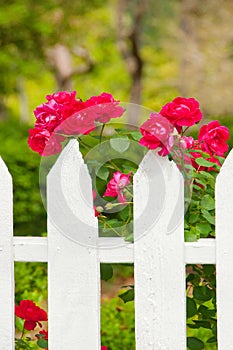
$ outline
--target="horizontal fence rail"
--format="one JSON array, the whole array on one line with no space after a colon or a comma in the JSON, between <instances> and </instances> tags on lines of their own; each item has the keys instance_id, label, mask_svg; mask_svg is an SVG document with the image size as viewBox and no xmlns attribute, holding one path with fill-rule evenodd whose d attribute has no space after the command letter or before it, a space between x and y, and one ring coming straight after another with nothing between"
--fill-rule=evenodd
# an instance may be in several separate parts
<instances>
[{"instance_id":1,"label":"horizontal fence rail","mask_svg":"<svg viewBox=\"0 0 233 350\"><path fill-rule=\"evenodd\" d=\"M14 249L14 260L18 262L48 262L48 242L47 237L14 237L13 243ZM110 238L101 237L98 239L99 255L99 263L134 263L134 244L125 242L123 238L114 237ZM201 239L197 242L184 242L184 264L216 264L216 244L215 239ZM112 248L112 246L117 246L117 248ZM1 253L1 246L0 248L0 255ZM107 246L109 243L109 249Z\"/></svg>"}]
</instances>

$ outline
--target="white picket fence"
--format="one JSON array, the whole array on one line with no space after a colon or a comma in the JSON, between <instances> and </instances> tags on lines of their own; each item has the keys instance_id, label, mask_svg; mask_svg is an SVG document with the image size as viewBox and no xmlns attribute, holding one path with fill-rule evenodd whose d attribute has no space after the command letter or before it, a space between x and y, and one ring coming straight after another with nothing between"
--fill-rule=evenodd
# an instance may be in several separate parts
<instances>
[{"instance_id":1,"label":"white picket fence","mask_svg":"<svg viewBox=\"0 0 233 350\"><path fill-rule=\"evenodd\" d=\"M72 141L66 147L48 176L47 192L48 198L48 237L13 237L13 216L12 179L3 161L0 162L0 199L1 203L0 220L0 350L14 350L14 261L48 262L48 284L49 350L100 350L100 263L134 263L135 273L135 316L136 350L186 350L185 264L217 264L218 348L220 350L233 350L233 178L233 152L228 156L217 179L216 190L216 239L202 239L194 243L183 243L183 213L182 178L175 164L167 159L159 157L151 150L143 160L134 178L134 233L136 240L134 244L124 242L121 238L98 238L97 219L93 216L91 181L76 141ZM146 208L151 196L158 199L153 207ZM172 231L168 226L172 219L172 212L175 224ZM159 197L161 188L165 189L165 194L161 192L163 199L162 207ZM75 221L77 216L83 224L77 225ZM154 188L156 193L149 193L148 188ZM158 218L150 224L148 220L154 217ZM84 242L78 243L79 238Z\"/></svg>"}]
</instances>

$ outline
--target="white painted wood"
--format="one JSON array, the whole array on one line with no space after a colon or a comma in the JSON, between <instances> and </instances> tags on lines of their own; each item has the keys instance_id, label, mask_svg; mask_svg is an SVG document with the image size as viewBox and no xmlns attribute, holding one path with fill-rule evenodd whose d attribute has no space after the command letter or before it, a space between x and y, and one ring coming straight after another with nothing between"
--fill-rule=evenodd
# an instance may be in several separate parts
<instances>
[{"instance_id":1,"label":"white painted wood","mask_svg":"<svg viewBox=\"0 0 233 350\"><path fill-rule=\"evenodd\" d=\"M134 244L124 241L124 239L119 237L99 237L98 241L99 251L99 260L103 263L134 263ZM24 262L30 261L31 262L48 262L47 241L47 237L21 237L14 237L14 260ZM201 239L197 242L184 242L185 256L185 264L216 264L216 248L215 239Z\"/></svg>"},{"instance_id":2,"label":"white painted wood","mask_svg":"<svg viewBox=\"0 0 233 350\"><path fill-rule=\"evenodd\" d=\"M176 166L173 162L169 162L167 158L158 157L155 152L149 151L143 160L134 178L134 213L135 221L134 225L135 247L135 300L136 332L137 350L165 350L177 349L182 350L186 349L185 282L183 211L183 179Z\"/></svg>"},{"instance_id":3,"label":"white painted wood","mask_svg":"<svg viewBox=\"0 0 233 350\"><path fill-rule=\"evenodd\" d=\"M0 157L0 201L1 205L0 216L0 348L6 350L14 350L14 269L13 246L13 205L12 182L11 176L8 171L6 166Z\"/></svg>"},{"instance_id":4,"label":"white painted wood","mask_svg":"<svg viewBox=\"0 0 233 350\"><path fill-rule=\"evenodd\" d=\"M233 311L233 234L233 152L232 150L226 159L217 178L215 194L216 194L216 267L217 289L217 300L218 322L218 350L232 350L233 348L232 332L233 328L233 319L232 315Z\"/></svg>"},{"instance_id":5,"label":"white painted wood","mask_svg":"<svg viewBox=\"0 0 233 350\"><path fill-rule=\"evenodd\" d=\"M14 247L14 260L18 262L47 262L48 260L48 248L47 237L24 237L20 236L18 237L14 237L13 243Z\"/></svg>"},{"instance_id":6,"label":"white painted wood","mask_svg":"<svg viewBox=\"0 0 233 350\"><path fill-rule=\"evenodd\" d=\"M100 290L100 278L98 254L96 247L98 231L97 220L94 216L93 209L92 190L90 177L86 166L79 151L77 141L71 141L63 151L58 160L48 175L48 186L47 190L48 200L48 248L49 306L49 350L100 350L100 322L99 318Z\"/></svg>"},{"instance_id":7,"label":"white painted wood","mask_svg":"<svg viewBox=\"0 0 233 350\"><path fill-rule=\"evenodd\" d=\"M188 264L215 264L216 262L216 244L215 239L209 239L202 238L204 239L200 239L196 242L185 242L185 263Z\"/></svg>"}]
</instances>

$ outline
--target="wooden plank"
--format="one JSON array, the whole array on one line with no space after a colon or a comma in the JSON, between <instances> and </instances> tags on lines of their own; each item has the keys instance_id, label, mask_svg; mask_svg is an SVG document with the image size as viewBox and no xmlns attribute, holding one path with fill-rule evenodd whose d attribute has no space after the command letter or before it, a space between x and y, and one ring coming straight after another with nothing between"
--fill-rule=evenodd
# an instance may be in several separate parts
<instances>
[{"instance_id":1,"label":"wooden plank","mask_svg":"<svg viewBox=\"0 0 233 350\"><path fill-rule=\"evenodd\" d=\"M49 350L61 350L65 349L74 350L100 350L100 280L99 263L97 249L97 239L98 233L97 220L94 216L93 207L91 180L86 166L79 151L77 141L71 141L64 150L48 175L48 186L47 190L48 198L48 252L49 312Z\"/></svg>"},{"instance_id":2,"label":"wooden plank","mask_svg":"<svg viewBox=\"0 0 233 350\"><path fill-rule=\"evenodd\" d=\"M216 243L215 239L206 239L202 238L204 239L200 239L196 242L185 242L185 263L188 264L215 264L216 262Z\"/></svg>"},{"instance_id":3,"label":"wooden plank","mask_svg":"<svg viewBox=\"0 0 233 350\"><path fill-rule=\"evenodd\" d=\"M135 249L135 286L136 346L136 350L169 349L177 349L182 350L186 349L185 283L184 239L183 218L183 179L176 166L173 162L169 162L167 158L158 157L155 152L149 151L143 160L134 178L134 215L135 221L134 225Z\"/></svg>"},{"instance_id":4,"label":"wooden plank","mask_svg":"<svg viewBox=\"0 0 233 350\"><path fill-rule=\"evenodd\" d=\"M0 157L0 200L1 204L0 217L0 284L0 292L0 339L1 349L12 350L15 348L14 343L14 269L13 246L13 203L12 180L11 176L8 171L6 166Z\"/></svg>"},{"instance_id":5,"label":"wooden plank","mask_svg":"<svg viewBox=\"0 0 233 350\"><path fill-rule=\"evenodd\" d=\"M99 253L99 260L103 263L134 263L134 244L124 241L124 239L119 237L101 237L98 239ZM20 262L20 261L39 262L48 262L47 241L47 237L20 237L14 237L14 260ZM185 264L215 264L216 262L215 239L201 239L197 242L184 242L185 256Z\"/></svg>"},{"instance_id":6,"label":"wooden plank","mask_svg":"<svg viewBox=\"0 0 233 350\"><path fill-rule=\"evenodd\" d=\"M233 319L232 315L233 311L233 275L232 271L233 263L233 152L232 150L226 159L217 178L216 185L216 260L217 296L217 302L218 322L217 326L218 336L218 350L233 350L233 337L232 333L233 325Z\"/></svg>"},{"instance_id":7,"label":"wooden plank","mask_svg":"<svg viewBox=\"0 0 233 350\"><path fill-rule=\"evenodd\" d=\"M14 237L14 260L18 262L47 262L48 260L48 248L47 237Z\"/></svg>"}]
</instances>

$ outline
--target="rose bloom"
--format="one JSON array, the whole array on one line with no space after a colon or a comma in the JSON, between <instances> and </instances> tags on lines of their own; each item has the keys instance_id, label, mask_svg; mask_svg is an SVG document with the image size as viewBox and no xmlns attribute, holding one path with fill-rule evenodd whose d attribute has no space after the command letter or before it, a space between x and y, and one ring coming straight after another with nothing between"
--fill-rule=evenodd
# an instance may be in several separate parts
<instances>
[{"instance_id":1,"label":"rose bloom","mask_svg":"<svg viewBox=\"0 0 233 350\"><path fill-rule=\"evenodd\" d=\"M227 141L229 140L230 136L229 129L226 127L221 125L219 121L215 120L206 125L203 125L200 129L198 137L198 141L199 141L203 150L211 154L215 154L219 156L223 156L225 152L227 152L228 148Z\"/></svg>"},{"instance_id":2,"label":"rose bloom","mask_svg":"<svg viewBox=\"0 0 233 350\"><path fill-rule=\"evenodd\" d=\"M72 92L63 91L46 96L48 102L42 104L33 111L36 118L35 128L42 128L50 131L54 131L57 126L63 121L68 118L72 115L85 108L85 104L79 99L75 99L76 93L75 91Z\"/></svg>"},{"instance_id":3,"label":"rose bloom","mask_svg":"<svg viewBox=\"0 0 233 350\"><path fill-rule=\"evenodd\" d=\"M193 98L176 97L173 101L168 103L161 108L160 114L167 118L177 129L179 133L180 132L182 128L182 126L186 126L188 127L194 125L194 124L199 122L202 118L202 114L199 108L199 104L198 101Z\"/></svg>"},{"instance_id":4,"label":"rose bloom","mask_svg":"<svg viewBox=\"0 0 233 350\"><path fill-rule=\"evenodd\" d=\"M195 146L195 142L196 142L193 138L192 136L186 137L187 136L183 136L180 140L180 142L181 148L186 149L191 149Z\"/></svg>"},{"instance_id":5,"label":"rose bloom","mask_svg":"<svg viewBox=\"0 0 233 350\"><path fill-rule=\"evenodd\" d=\"M37 306L36 305L35 303L30 300L21 300L19 306L15 305L15 314L16 316L25 320L24 324L24 328L27 330L34 330L37 325L38 324L41 328L42 326L40 322L41 321L47 321L47 315L46 311Z\"/></svg>"},{"instance_id":6,"label":"rose bloom","mask_svg":"<svg viewBox=\"0 0 233 350\"><path fill-rule=\"evenodd\" d=\"M42 156L47 156L60 153L62 149L62 145L61 143L66 139L62 136L58 135L54 133L52 134L47 130L36 128L29 130L29 134L28 143L30 148L34 151L38 153Z\"/></svg>"},{"instance_id":7,"label":"rose bloom","mask_svg":"<svg viewBox=\"0 0 233 350\"><path fill-rule=\"evenodd\" d=\"M105 192L103 196L106 197L106 196L113 197L118 197L118 201L123 204L126 202L126 198L123 192L123 190L126 186L130 184L130 176L132 175L131 171L129 174L124 174L119 171L118 171L114 173L112 178L107 185L106 191Z\"/></svg>"},{"instance_id":8,"label":"rose bloom","mask_svg":"<svg viewBox=\"0 0 233 350\"><path fill-rule=\"evenodd\" d=\"M78 134L86 135L88 134L96 128L95 121L95 116L94 114L89 112L89 113L85 110L83 110L76 113L68 118L56 128L56 131L63 134L68 135L80 135Z\"/></svg>"},{"instance_id":9,"label":"rose bloom","mask_svg":"<svg viewBox=\"0 0 233 350\"><path fill-rule=\"evenodd\" d=\"M104 346L101 346L101 350L108 350L108 347Z\"/></svg>"},{"instance_id":10,"label":"rose bloom","mask_svg":"<svg viewBox=\"0 0 233 350\"><path fill-rule=\"evenodd\" d=\"M143 136L140 140L139 143L144 146L148 147L150 149L154 149L161 148L161 150L157 153L162 156L169 154L174 144L174 138L171 134L174 132L174 128L168 120L159 114L155 113L151 113L150 118L145 122L144 122L140 128L140 131Z\"/></svg>"},{"instance_id":11,"label":"rose bloom","mask_svg":"<svg viewBox=\"0 0 233 350\"><path fill-rule=\"evenodd\" d=\"M112 118L116 118L121 117L124 112L124 109L120 106L119 105L119 101L116 101L112 95L108 93L104 92L101 95L97 96L93 96L85 102L86 109L87 108L89 108L90 112L95 114L95 120L101 123L107 123Z\"/></svg>"}]
</instances>

